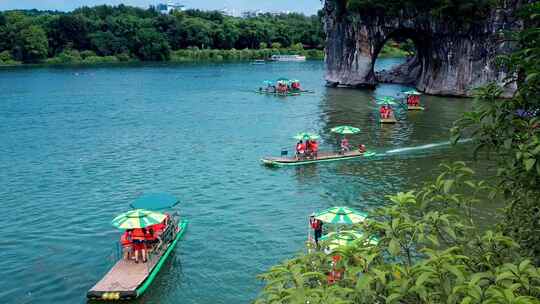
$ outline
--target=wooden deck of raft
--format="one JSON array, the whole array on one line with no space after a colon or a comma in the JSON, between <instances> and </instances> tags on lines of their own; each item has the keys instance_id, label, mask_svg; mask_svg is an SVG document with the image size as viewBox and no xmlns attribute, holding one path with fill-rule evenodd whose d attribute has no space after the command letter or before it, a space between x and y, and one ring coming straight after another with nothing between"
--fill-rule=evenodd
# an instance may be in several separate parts
<instances>
[{"instance_id":1,"label":"wooden deck of raft","mask_svg":"<svg viewBox=\"0 0 540 304\"><path fill-rule=\"evenodd\" d=\"M337 159L345 159L350 158L361 157L365 154L358 151L351 151L343 154L332 152L319 152L317 158L314 159L310 158L297 159L296 157L267 157L263 159L263 163L264 162L268 164L272 163L287 164L295 164L315 162L332 160Z\"/></svg>"},{"instance_id":2,"label":"wooden deck of raft","mask_svg":"<svg viewBox=\"0 0 540 304\"><path fill-rule=\"evenodd\" d=\"M409 104L408 109L408 110L413 111L423 111L425 108L421 106L410 106Z\"/></svg>"},{"instance_id":3,"label":"wooden deck of raft","mask_svg":"<svg viewBox=\"0 0 540 304\"><path fill-rule=\"evenodd\" d=\"M159 260L162 255L155 255L145 263L140 262L136 263L132 260L128 261L123 259L118 261L104 277L89 292L96 292L100 293L109 292L135 292L138 287L143 283Z\"/></svg>"}]
</instances>

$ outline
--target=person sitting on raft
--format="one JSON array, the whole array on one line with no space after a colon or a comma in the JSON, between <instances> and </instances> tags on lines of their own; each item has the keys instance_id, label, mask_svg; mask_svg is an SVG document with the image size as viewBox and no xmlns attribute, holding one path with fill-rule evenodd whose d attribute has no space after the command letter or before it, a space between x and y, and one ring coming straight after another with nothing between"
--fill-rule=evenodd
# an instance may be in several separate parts
<instances>
[{"instance_id":1,"label":"person sitting on raft","mask_svg":"<svg viewBox=\"0 0 540 304\"><path fill-rule=\"evenodd\" d=\"M350 146L349 142L347 138L343 138L341 141L341 153L344 154L346 152L350 151Z\"/></svg>"},{"instance_id":2,"label":"person sitting on raft","mask_svg":"<svg viewBox=\"0 0 540 304\"><path fill-rule=\"evenodd\" d=\"M297 159L302 159L305 155L306 150L306 146L301 139L296 145L296 155Z\"/></svg>"},{"instance_id":3,"label":"person sitting on raft","mask_svg":"<svg viewBox=\"0 0 540 304\"><path fill-rule=\"evenodd\" d=\"M131 229L127 229L122 235L120 241L123 251L123 258L126 260L131 260L133 255L133 248L132 231Z\"/></svg>"},{"instance_id":4,"label":"person sitting on raft","mask_svg":"<svg viewBox=\"0 0 540 304\"><path fill-rule=\"evenodd\" d=\"M300 86L300 82L293 82L291 85L291 89L295 91L299 91L301 90Z\"/></svg>"},{"instance_id":5,"label":"person sitting on raft","mask_svg":"<svg viewBox=\"0 0 540 304\"><path fill-rule=\"evenodd\" d=\"M387 117L388 118L392 118L393 116L393 109L389 106L387 106L387 111L386 109L387 115L386 113Z\"/></svg>"},{"instance_id":6,"label":"person sitting on raft","mask_svg":"<svg viewBox=\"0 0 540 304\"><path fill-rule=\"evenodd\" d=\"M316 159L318 155L318 145L317 141L313 140L310 140L309 143L308 148L309 156L314 159Z\"/></svg>"},{"instance_id":7,"label":"person sitting on raft","mask_svg":"<svg viewBox=\"0 0 540 304\"><path fill-rule=\"evenodd\" d=\"M388 106L384 105L380 107L380 116L382 119L386 119L388 118L387 115L388 111L387 113L387 107Z\"/></svg>"},{"instance_id":8,"label":"person sitting on raft","mask_svg":"<svg viewBox=\"0 0 540 304\"><path fill-rule=\"evenodd\" d=\"M278 83L278 85L277 89L278 93L287 93L288 89L287 85L283 83Z\"/></svg>"}]
</instances>

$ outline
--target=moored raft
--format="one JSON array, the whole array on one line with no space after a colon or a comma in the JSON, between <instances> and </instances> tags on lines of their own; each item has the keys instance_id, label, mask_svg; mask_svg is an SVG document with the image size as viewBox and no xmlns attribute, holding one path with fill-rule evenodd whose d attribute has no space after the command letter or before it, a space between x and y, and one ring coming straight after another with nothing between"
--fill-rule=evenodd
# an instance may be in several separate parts
<instances>
[{"instance_id":1,"label":"moored raft","mask_svg":"<svg viewBox=\"0 0 540 304\"><path fill-rule=\"evenodd\" d=\"M317 158L305 158L299 159L295 157L266 157L260 160L265 166L291 166L308 164L324 162L336 161L352 159L366 157L371 157L376 155L376 153L371 151L361 152L357 150L343 153L329 152L319 152Z\"/></svg>"},{"instance_id":2,"label":"moored raft","mask_svg":"<svg viewBox=\"0 0 540 304\"><path fill-rule=\"evenodd\" d=\"M388 118L380 118L380 123L383 124L393 124L397 123L397 121L394 115L392 115Z\"/></svg>"}]
</instances>

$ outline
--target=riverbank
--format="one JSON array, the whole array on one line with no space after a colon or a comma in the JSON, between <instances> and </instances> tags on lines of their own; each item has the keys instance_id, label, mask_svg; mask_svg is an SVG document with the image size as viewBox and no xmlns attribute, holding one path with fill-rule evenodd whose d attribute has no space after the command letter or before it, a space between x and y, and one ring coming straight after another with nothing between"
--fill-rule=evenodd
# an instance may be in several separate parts
<instances>
[{"instance_id":1,"label":"riverbank","mask_svg":"<svg viewBox=\"0 0 540 304\"><path fill-rule=\"evenodd\" d=\"M290 55L295 54L305 56L309 60L324 60L324 50L314 49L309 50L284 48L280 49L243 49L239 50L233 49L226 50L214 49L205 49L190 48L172 51L170 57L166 62L210 62L233 61L243 61L264 59L268 59L273 55ZM142 62L139 58L131 56L127 52L113 56L98 56L95 52L89 51L66 50L55 57L49 58L41 62L29 64L14 60L8 56L3 56L0 52L0 67L28 66L37 65L91 65L102 64L131 63ZM406 57L408 53L396 47L388 46L381 51L379 57L384 58L391 58Z\"/></svg>"},{"instance_id":2,"label":"riverbank","mask_svg":"<svg viewBox=\"0 0 540 304\"><path fill-rule=\"evenodd\" d=\"M273 55L297 54L304 56L309 60L324 60L324 51L316 49L309 50L287 49L244 49L240 50L232 49L227 50L190 48L172 51L170 57L166 62L208 62L231 61L242 61L262 59L268 59ZM129 63L140 62L141 60L126 53L119 54L114 56L99 56L95 53L91 51L86 51L80 52L76 50L66 50L55 57L47 59L38 63L28 64L8 58L3 60L0 55L0 66L8 67L17 66L42 65L87 65L102 64Z\"/></svg>"}]
</instances>

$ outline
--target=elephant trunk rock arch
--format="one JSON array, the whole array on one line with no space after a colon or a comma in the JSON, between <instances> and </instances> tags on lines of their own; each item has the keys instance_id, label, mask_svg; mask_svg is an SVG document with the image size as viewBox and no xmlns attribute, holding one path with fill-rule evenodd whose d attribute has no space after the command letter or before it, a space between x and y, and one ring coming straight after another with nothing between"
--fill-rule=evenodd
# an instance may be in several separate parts
<instances>
[{"instance_id":1,"label":"elephant trunk rock arch","mask_svg":"<svg viewBox=\"0 0 540 304\"><path fill-rule=\"evenodd\" d=\"M510 97L516 89L516 83L504 83L509 74L504 70L497 67L495 60L497 55L506 54L512 51L514 47L512 43L505 40L503 35L505 31L520 30L523 26L522 22L513 15L522 1L518 0L507 0L501 7L493 8L488 16L484 21L467 26L463 26L458 30L445 22L422 12L409 12L396 17L391 17L375 14L346 13L340 16L337 11L334 0L325 0L324 11L324 26L327 37L325 62L326 66L326 80L329 86L343 86L363 88L374 88L379 81L393 83L409 83L415 85L418 90L434 95L471 96L474 88L493 82L503 85L505 89L503 96ZM418 52L405 63L391 70L375 74L373 67L379 53L386 41L395 36L412 39Z\"/></svg>"}]
</instances>

